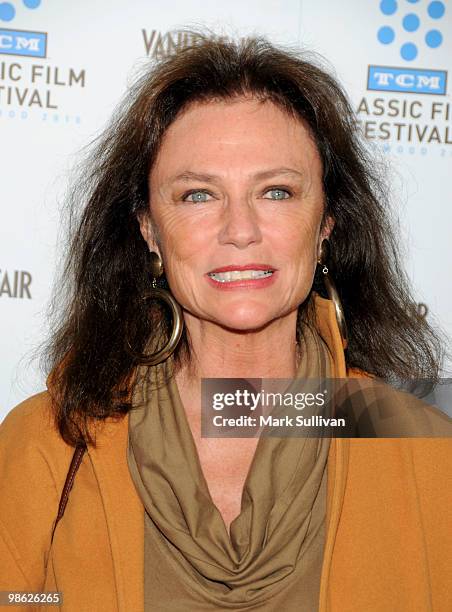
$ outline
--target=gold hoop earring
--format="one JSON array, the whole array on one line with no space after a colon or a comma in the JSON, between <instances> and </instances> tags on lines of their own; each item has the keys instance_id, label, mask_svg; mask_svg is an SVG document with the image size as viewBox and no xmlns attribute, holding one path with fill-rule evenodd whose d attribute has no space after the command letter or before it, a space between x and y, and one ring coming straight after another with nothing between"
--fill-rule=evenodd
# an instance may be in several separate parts
<instances>
[{"instance_id":1,"label":"gold hoop earring","mask_svg":"<svg viewBox=\"0 0 452 612\"><path fill-rule=\"evenodd\" d=\"M159 298L163 300L170 308L172 313L173 323L171 334L169 339L166 345L155 353L147 354L139 354L132 352L129 342L128 344L130 353L138 364L153 366L165 361L174 351L178 344L182 334L184 324L183 320L182 309L170 292L163 288L157 286L157 280L163 273L163 263L157 252L151 251L151 272L153 277L152 284L152 290L142 298L143 300Z\"/></svg>"},{"instance_id":2,"label":"gold hoop earring","mask_svg":"<svg viewBox=\"0 0 452 612\"><path fill-rule=\"evenodd\" d=\"M343 348L346 349L348 344L348 335L344 311L335 284L329 273L329 270L327 266L327 261L329 260L330 252L330 245L329 240L325 239L321 242L320 256L317 262L322 266L322 270L326 290L329 298L334 304L336 319L341 336Z\"/></svg>"}]
</instances>

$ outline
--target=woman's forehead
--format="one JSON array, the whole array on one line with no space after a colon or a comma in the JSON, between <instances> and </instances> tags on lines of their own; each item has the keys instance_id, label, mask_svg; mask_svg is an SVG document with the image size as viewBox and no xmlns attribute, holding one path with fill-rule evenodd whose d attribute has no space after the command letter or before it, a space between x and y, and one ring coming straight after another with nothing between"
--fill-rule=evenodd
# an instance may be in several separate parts
<instances>
[{"instance_id":1,"label":"woman's forehead","mask_svg":"<svg viewBox=\"0 0 452 612\"><path fill-rule=\"evenodd\" d=\"M231 171L235 168L248 173L256 173L268 171L280 167L288 167L300 171L315 170L314 166L320 163L320 158L315 144L308 129L302 120L291 115L271 101L263 101L256 98L245 97L231 100L220 100L193 103L181 113L169 127L163 137L153 170L159 175L172 175L189 171L218 172L226 163Z\"/></svg>"},{"instance_id":2,"label":"woman's forehead","mask_svg":"<svg viewBox=\"0 0 452 612\"><path fill-rule=\"evenodd\" d=\"M246 137L253 128L264 135L268 134L273 126L295 135L300 134L304 135L309 132L301 118L292 115L271 100L262 100L255 97L244 96L231 99L194 102L187 106L176 118L167 129L164 136L165 140L176 136L181 137L187 134L190 138L194 136L193 129L203 133L207 132L221 137L224 142L228 142L228 135L231 141L240 137ZM244 134L243 127L247 128Z\"/></svg>"}]
</instances>

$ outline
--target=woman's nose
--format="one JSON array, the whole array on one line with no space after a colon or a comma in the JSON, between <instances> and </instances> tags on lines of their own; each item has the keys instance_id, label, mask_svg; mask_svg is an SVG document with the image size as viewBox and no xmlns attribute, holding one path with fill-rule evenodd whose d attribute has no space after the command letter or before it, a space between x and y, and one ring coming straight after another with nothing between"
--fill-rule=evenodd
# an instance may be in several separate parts
<instances>
[{"instance_id":1,"label":"woman's nose","mask_svg":"<svg viewBox=\"0 0 452 612\"><path fill-rule=\"evenodd\" d=\"M258 220L257 214L253 206L248 202L244 200L239 202L228 203L223 213L222 222L222 226L219 233L219 240L220 244L232 244L238 248L242 249L247 247L251 244L262 240L262 235Z\"/></svg>"}]
</instances>

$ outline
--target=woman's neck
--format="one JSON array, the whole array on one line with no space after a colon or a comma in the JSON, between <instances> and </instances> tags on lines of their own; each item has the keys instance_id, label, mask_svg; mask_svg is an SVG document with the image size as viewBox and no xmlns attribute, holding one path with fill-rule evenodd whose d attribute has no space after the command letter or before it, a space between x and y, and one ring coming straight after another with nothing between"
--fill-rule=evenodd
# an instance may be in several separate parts
<instances>
[{"instance_id":1,"label":"woman's neck","mask_svg":"<svg viewBox=\"0 0 452 612\"><path fill-rule=\"evenodd\" d=\"M290 378L296 375L299 358L296 341L296 333L297 311L273 321L261 329L249 331L238 331L225 328L217 324L197 318L185 312L184 318L191 344L191 357L190 364L182 368L178 377L186 385L199 385L200 378Z\"/></svg>"}]
</instances>

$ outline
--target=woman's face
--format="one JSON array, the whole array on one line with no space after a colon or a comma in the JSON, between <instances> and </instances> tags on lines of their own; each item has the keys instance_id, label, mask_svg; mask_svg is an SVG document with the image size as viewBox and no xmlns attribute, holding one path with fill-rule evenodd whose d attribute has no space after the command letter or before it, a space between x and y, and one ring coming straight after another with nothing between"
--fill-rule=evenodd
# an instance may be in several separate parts
<instances>
[{"instance_id":1,"label":"woman's face","mask_svg":"<svg viewBox=\"0 0 452 612\"><path fill-rule=\"evenodd\" d=\"M151 221L145 216L140 219L141 231L150 248L157 251L162 258L170 289L183 308L196 317L235 330L257 329L294 311L307 296L311 288L321 241L332 229L330 221L320 233L324 202L322 183L322 164L315 144L301 121L291 117L271 102L260 102L252 98L240 98L233 101L218 101L193 104L170 125L163 138L157 158L149 177Z\"/></svg>"}]
</instances>

